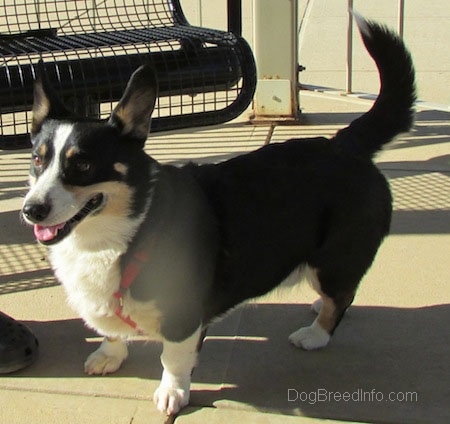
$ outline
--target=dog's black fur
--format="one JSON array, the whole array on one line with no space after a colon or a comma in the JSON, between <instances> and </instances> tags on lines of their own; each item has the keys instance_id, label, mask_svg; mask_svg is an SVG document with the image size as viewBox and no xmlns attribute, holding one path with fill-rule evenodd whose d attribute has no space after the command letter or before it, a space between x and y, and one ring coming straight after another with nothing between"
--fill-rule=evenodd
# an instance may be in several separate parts
<instances>
[{"instance_id":1,"label":"dog's black fur","mask_svg":"<svg viewBox=\"0 0 450 424\"><path fill-rule=\"evenodd\" d=\"M370 23L370 36L363 34L365 45L377 63L381 78L381 90L378 98L371 110L340 131L331 139L322 138L296 139L271 145L219 164L197 166L192 164L181 169L168 171L184 181L193 178L206 196L218 226L219 246L212 287L206 289L202 304L197 304L190 329L200 322L205 323L245 300L268 292L300 265L307 264L317 271L321 291L335 301L336 307L334 322L328 331L333 332L345 310L351 302L358 284L372 262L381 242L388 232L391 219L392 201L388 183L372 162L373 155L397 134L410 128L413 120L412 106L415 99L413 66L409 55L401 42L384 27ZM210 238L208 251L215 250ZM136 295L141 285L137 284L134 290ZM201 281L191 282L198 287ZM178 324L174 327L183 333ZM190 298L183 292L183 299Z\"/></svg>"},{"instance_id":2,"label":"dog's black fur","mask_svg":"<svg viewBox=\"0 0 450 424\"><path fill-rule=\"evenodd\" d=\"M132 77L122 99L107 122L76 118L59 103L44 77L36 82L32 131L33 157L31 172L32 187L25 200L23 214L27 222L35 224L35 234L41 242L51 246L53 266L68 291L74 307L80 311L87 323L109 338L133 334L114 314L114 309L103 311L111 302L110 293L118 289L119 279L107 277L120 260L125 268L136 251L146 250L149 257L130 289L129 309L140 313L138 325L147 332L154 330L145 316L157 311L155 329L169 346L165 366L176 376L172 341L182 344L201 327L206 328L211 321L245 300L267 293L298 268L308 268L314 286L324 301L314 325L291 335L291 342L307 349L322 347L328 342L346 309L352 302L359 282L370 266L383 239L388 233L391 219L392 201L388 183L372 161L374 154L401 132L409 130L412 124L415 95L414 71L410 55L401 40L384 27L360 18L359 23L364 43L377 64L381 79L380 93L372 108L330 139L322 138L296 139L272 145L218 164L200 165L191 164L178 168L158 163L142 151L157 94L155 76L150 67L141 67ZM172 413L187 403L191 361L182 372L184 384L164 382L157 398L160 409ZM87 363L88 373L110 372L97 360L113 348L109 347ZM101 265L109 274L95 278L78 268L86 266L93 272ZM115 347L119 359L109 369L116 370L127 354ZM104 259L103 249L117 254L113 261ZM72 199L73 217L62 199ZM186 353L190 355L190 342L186 342Z\"/></svg>"}]
</instances>

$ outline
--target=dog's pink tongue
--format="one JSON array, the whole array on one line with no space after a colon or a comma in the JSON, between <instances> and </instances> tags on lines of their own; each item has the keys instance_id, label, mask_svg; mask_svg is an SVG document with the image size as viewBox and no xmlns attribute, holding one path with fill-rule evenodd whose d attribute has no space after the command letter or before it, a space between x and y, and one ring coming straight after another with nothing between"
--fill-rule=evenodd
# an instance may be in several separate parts
<instances>
[{"instance_id":1,"label":"dog's pink tongue","mask_svg":"<svg viewBox=\"0 0 450 424\"><path fill-rule=\"evenodd\" d=\"M54 226L42 226L38 224L34 225L34 233L37 239L41 241L48 241L56 237L58 230L64 227L64 222L63 224L59 224Z\"/></svg>"}]
</instances>

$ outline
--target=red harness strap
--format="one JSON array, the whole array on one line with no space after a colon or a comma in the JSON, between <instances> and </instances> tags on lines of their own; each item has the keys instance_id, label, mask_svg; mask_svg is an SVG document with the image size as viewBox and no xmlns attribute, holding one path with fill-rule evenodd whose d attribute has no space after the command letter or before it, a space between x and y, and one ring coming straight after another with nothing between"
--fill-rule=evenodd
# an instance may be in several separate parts
<instances>
[{"instance_id":1,"label":"red harness strap","mask_svg":"<svg viewBox=\"0 0 450 424\"><path fill-rule=\"evenodd\" d=\"M125 316L123 313L123 297L124 293L132 284L138 275L140 271L145 264L148 260L148 252L141 250L137 250L133 255L130 260L127 264L122 274L119 290L112 295L119 301L119 304L115 311L115 313L121 320L134 329L140 332L143 332L139 330L136 322L132 320L130 316Z\"/></svg>"}]
</instances>

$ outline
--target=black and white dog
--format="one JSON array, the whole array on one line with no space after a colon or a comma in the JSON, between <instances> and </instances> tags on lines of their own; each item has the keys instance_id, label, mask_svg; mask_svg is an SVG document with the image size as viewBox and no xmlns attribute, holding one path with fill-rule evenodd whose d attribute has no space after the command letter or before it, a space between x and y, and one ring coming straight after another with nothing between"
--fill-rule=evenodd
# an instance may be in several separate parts
<instances>
[{"instance_id":1,"label":"black and white dog","mask_svg":"<svg viewBox=\"0 0 450 424\"><path fill-rule=\"evenodd\" d=\"M211 320L244 301L270 291L293 272L303 270L321 297L313 306L319 315L311 326L301 328L288 337L293 344L308 350L325 346L351 303L359 282L370 266L383 239L388 234L391 217L391 195L387 181L372 163L373 155L400 132L408 131L412 125L415 96L414 71L410 56L401 40L386 28L358 17L357 21L366 47L378 66L381 78L381 92L372 108L330 139L322 138L297 139L271 145L218 164L177 167L160 164L143 152L157 93L154 71L144 65L134 73L123 96L108 121L82 119L69 112L57 98L44 77L38 78L35 85L32 128L31 188L25 199L22 211L25 222L34 225L34 233L39 242L49 246L51 262L57 277L66 289L69 302L88 325L106 337L100 347L86 359L85 369L88 374L106 374L116 371L127 356L126 338L139 333L160 338L164 344L161 359L164 369L161 382L153 397L159 410L173 415L188 403L191 375L204 332Z\"/></svg>"}]
</instances>

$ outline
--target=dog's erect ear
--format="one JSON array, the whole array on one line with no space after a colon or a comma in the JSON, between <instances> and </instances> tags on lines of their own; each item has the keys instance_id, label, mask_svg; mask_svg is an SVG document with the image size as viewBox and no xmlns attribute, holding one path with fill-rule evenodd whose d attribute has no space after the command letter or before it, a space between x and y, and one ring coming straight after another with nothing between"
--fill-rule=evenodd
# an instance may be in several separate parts
<instances>
[{"instance_id":1,"label":"dog's erect ear","mask_svg":"<svg viewBox=\"0 0 450 424\"><path fill-rule=\"evenodd\" d=\"M109 123L119 128L122 134L129 136L139 141L143 144L147 138L150 126L152 112L153 112L157 96L157 85L156 74L152 67L148 65L144 65L137 69L133 74L130 79L122 97L109 118Z\"/></svg>"},{"instance_id":2,"label":"dog's erect ear","mask_svg":"<svg viewBox=\"0 0 450 424\"><path fill-rule=\"evenodd\" d=\"M34 134L38 133L45 119L50 118L59 119L63 119L70 116L70 112L66 108L51 87L48 80L43 60L42 59L38 62L37 69L37 75L34 84L34 97L32 111L32 120L31 133Z\"/></svg>"}]
</instances>

